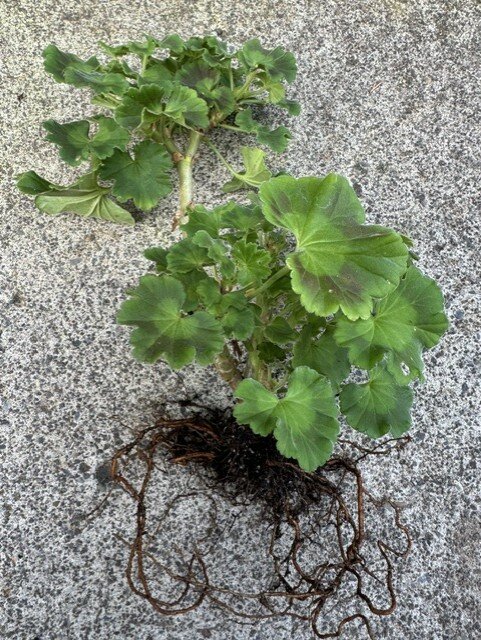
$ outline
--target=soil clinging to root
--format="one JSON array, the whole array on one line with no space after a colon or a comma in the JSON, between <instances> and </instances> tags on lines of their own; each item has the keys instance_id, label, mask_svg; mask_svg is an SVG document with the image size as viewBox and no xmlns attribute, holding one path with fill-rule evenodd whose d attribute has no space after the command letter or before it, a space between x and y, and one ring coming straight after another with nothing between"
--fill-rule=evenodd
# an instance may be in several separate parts
<instances>
[{"instance_id":1,"label":"soil clinging to root","mask_svg":"<svg viewBox=\"0 0 481 640\"><path fill-rule=\"evenodd\" d=\"M129 548L127 579L132 591L149 602L160 615L179 615L195 609L206 602L225 610L245 624L268 618L290 616L309 624L316 638L339 638L347 624L357 623L363 626L369 638L373 638L372 617L389 615L397 607L393 581L393 560L407 557L411 544L409 532L401 519L401 506L388 498L377 499L365 488L358 462L367 456L388 454L392 449L405 446L409 438L386 442L370 450L348 441L341 441L344 451L314 473L304 472L294 461L283 458L277 450L273 438L257 436L248 428L237 424L230 411L214 410L191 403L193 417L186 419L159 419L155 425L137 432L133 440L115 453L111 467L112 478L136 503L133 541L126 542ZM197 492L213 507L202 516L210 525L206 534L187 548L177 548L178 557L173 566L155 543L155 532L162 531L163 521L181 500L194 497L195 492L170 496L163 516L154 523L149 520L149 494L158 471L165 472L170 464L184 466L199 476L204 490ZM234 508L256 507L259 518L249 526L248 539L258 549L263 540L256 540L256 533L263 529L268 576L261 588L242 590L237 582L233 563L241 561L230 556L226 568L216 566L219 555L218 501ZM337 607L351 611L339 620L335 629L323 629L323 614ZM232 584L226 583L225 576L231 576ZM384 594L378 602L381 587Z\"/></svg>"}]
</instances>

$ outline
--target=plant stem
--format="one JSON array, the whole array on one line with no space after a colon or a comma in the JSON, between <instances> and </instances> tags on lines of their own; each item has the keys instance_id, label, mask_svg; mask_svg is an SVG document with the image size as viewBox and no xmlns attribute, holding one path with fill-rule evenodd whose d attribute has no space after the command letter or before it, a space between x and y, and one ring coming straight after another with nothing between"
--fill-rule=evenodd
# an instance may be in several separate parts
<instances>
[{"instance_id":1,"label":"plant stem","mask_svg":"<svg viewBox=\"0 0 481 640\"><path fill-rule=\"evenodd\" d=\"M192 166L193 160L198 149L203 135L197 131L191 131L188 144L184 153L179 154L180 158L176 159L176 152L173 153L174 162L177 162L177 169L179 177L179 210L174 219L174 228L180 224L188 209L192 203L194 183L192 173Z\"/></svg>"},{"instance_id":2,"label":"plant stem","mask_svg":"<svg viewBox=\"0 0 481 640\"><path fill-rule=\"evenodd\" d=\"M252 299L256 297L270 287L274 283L278 280L283 277L290 272L289 266L284 266L278 271L274 274L257 289L248 291L246 292L246 296L248 299Z\"/></svg>"},{"instance_id":3,"label":"plant stem","mask_svg":"<svg viewBox=\"0 0 481 640\"><path fill-rule=\"evenodd\" d=\"M238 175L233 168L227 161L223 156L215 145L206 137L204 137L203 140L212 150L222 163L234 177Z\"/></svg>"},{"instance_id":4,"label":"plant stem","mask_svg":"<svg viewBox=\"0 0 481 640\"><path fill-rule=\"evenodd\" d=\"M174 228L180 224L192 203L194 184L192 172L192 163L198 149L203 136L200 132L195 131L191 131L188 144L184 153L179 154L174 151L173 158L177 165L177 169L179 177L179 211L174 220ZM221 377L229 384L232 389L236 388L243 378L237 367L235 360L231 355L227 346L225 344L223 350L215 360L214 365ZM164 140L168 138L164 128Z\"/></svg>"}]
</instances>

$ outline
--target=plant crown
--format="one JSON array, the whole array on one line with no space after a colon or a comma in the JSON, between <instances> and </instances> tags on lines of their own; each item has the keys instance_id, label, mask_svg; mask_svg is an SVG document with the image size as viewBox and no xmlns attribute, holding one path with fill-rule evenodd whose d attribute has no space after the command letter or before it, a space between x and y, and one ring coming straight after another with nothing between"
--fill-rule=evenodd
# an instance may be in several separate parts
<instances>
[{"instance_id":1,"label":"plant crown","mask_svg":"<svg viewBox=\"0 0 481 640\"><path fill-rule=\"evenodd\" d=\"M413 395L410 382L423 379L422 351L435 346L447 328L442 295L436 283L417 269L410 239L383 226L366 224L364 210L349 182L340 176L294 178L288 175L273 176L265 164L262 149L242 147L245 172L235 172L223 190L250 189L248 204L231 201L210 210L192 203L191 162L211 128L218 126L254 134L261 143L283 152L290 133L283 127L272 130L256 121L251 106L274 103L296 114L297 104L286 100L283 82L294 80L296 68L293 56L279 47L269 52L253 39L234 54L215 38L192 38L185 42L175 35L160 41L149 37L144 43L102 48L113 58L104 66L95 58L84 61L51 45L44 51L46 68L56 80L93 89L94 103L112 110L113 117L103 115L64 125L49 120L45 125L49 139L59 146L61 157L73 166L90 159L91 171L69 187L58 187L29 172L20 176L19 187L35 196L39 208L50 213L69 211L129 223L132 216L109 198L113 194L121 203L131 198L139 208L150 210L171 188L169 171L176 162L180 181L182 239L169 248L153 247L144 252L156 270L142 277L119 311L118 322L135 328L131 335L134 357L149 364L163 358L174 370L194 362L204 366L214 363L240 402L233 408L237 420L262 436L273 434L280 452L310 472L329 460L340 429L340 413L351 427L375 439L388 433L397 438L409 428ZM188 132L188 150L180 151L173 139L176 131ZM122 57L131 53L141 59L141 71L134 71ZM130 153L132 135L143 138ZM153 57L158 50L169 49L168 57ZM183 178L187 185L182 205ZM180 165L188 157L187 171Z\"/></svg>"}]
</instances>

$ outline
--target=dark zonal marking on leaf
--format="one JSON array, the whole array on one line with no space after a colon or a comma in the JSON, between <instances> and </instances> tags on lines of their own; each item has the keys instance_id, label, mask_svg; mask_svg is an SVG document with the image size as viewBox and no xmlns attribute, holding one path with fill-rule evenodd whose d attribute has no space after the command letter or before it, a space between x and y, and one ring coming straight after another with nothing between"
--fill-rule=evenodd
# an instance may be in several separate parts
<instances>
[{"instance_id":1,"label":"dark zonal marking on leaf","mask_svg":"<svg viewBox=\"0 0 481 640\"><path fill-rule=\"evenodd\" d=\"M434 347L448 327L447 319L443 311L443 298L440 290L434 281L424 275L414 266L410 266L396 289L383 299L376 303L373 314L369 318L352 321L342 317L338 320L335 333L336 341L342 346L348 348L351 362L357 366L367 369L371 368L386 355L387 367L398 383L404 384L417 377L422 378L422 349Z\"/></svg>"},{"instance_id":2,"label":"dark zonal marking on leaf","mask_svg":"<svg viewBox=\"0 0 481 640\"><path fill-rule=\"evenodd\" d=\"M394 289L407 266L408 253L407 248L398 234L386 228L374 225L363 225L364 213L355 193L346 180L340 176L330 175L323 180L315 178L302 178L298 180L288 176L275 178L263 184L260 191L264 214L268 220L292 231L297 241L297 249L285 260L291 269L292 287L300 296L302 303L309 312L324 316L335 313L340 307L349 318L368 317L371 313L374 298L381 298Z\"/></svg>"}]
</instances>

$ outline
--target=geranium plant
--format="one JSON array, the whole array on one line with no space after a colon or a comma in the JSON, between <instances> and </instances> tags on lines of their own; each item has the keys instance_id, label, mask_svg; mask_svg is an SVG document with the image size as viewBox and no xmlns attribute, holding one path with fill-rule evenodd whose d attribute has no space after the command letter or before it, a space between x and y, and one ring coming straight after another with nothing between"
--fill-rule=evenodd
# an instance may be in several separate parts
<instances>
[{"instance_id":1,"label":"geranium plant","mask_svg":"<svg viewBox=\"0 0 481 640\"><path fill-rule=\"evenodd\" d=\"M171 189L171 168L178 169L180 205L173 224L179 224L184 236L170 248L154 247L144 252L157 271L144 276L120 310L118 322L136 327L131 337L135 358L150 363L163 358L174 370L190 364L215 365L239 401L233 410L237 420L262 436L273 435L283 456L295 459L304 470L313 471L329 459L338 436L340 412L351 427L374 438L390 433L397 438L410 427L411 381L422 378L422 351L435 345L447 327L440 288L416 267L410 239L386 227L367 224L361 203L345 178L332 174L322 178L273 175L266 166L262 149L242 147L244 170L233 170L209 137L215 127L255 135L258 141L281 153L291 135L283 125L272 129L256 120L254 109L273 103L295 115L299 105L286 99L284 84L295 79L296 67L294 57L280 47L267 51L254 39L234 53L215 37L183 39L171 35L163 40L152 38L115 47L101 45L109 61L82 60L51 45L44 51L45 67L57 81L93 90L92 102L107 111L86 119L62 124L51 119L44 124L49 140L58 146L62 159L73 166L89 161L87 173L66 188L55 185L30 171L19 176L18 188L34 196L37 207L48 213L73 212L129 224L135 222L131 214L118 204L130 200L141 210L151 210ZM248 203L232 200L211 210L193 203L192 165L202 143L211 148L233 175L223 191L250 190ZM366 372L363 380L348 378L352 372Z\"/></svg>"},{"instance_id":2,"label":"geranium plant","mask_svg":"<svg viewBox=\"0 0 481 640\"><path fill-rule=\"evenodd\" d=\"M100 43L105 57L83 60L52 45L44 50L45 69L59 82L90 89L99 114L72 122L46 121L47 139L57 145L62 159L74 168L88 162L87 171L67 186L59 186L29 170L18 177L19 190L34 196L39 209L52 215L67 212L133 225L133 214L121 205L131 200L130 209L149 211L172 190L172 173L178 172L179 207L173 216L173 226L179 228L179 240L170 247L154 246L144 252L153 267L129 293L119 312L118 322L135 327L130 336L135 358L151 364L162 358L174 370L194 363L214 366L236 396L235 406L226 412L187 400L194 417L176 420L163 416L112 457L112 477L137 504L136 533L130 548L127 577L131 589L168 616L191 611L207 599L233 614L250 620L289 615L309 622L317 638L339 637L345 625L358 619L373 639L369 621L363 612L346 615L332 634L319 631L323 609L347 576L355 577L355 596L375 615L389 615L396 607L390 556L405 557L412 543L396 502L375 499L365 490L356 459L332 453L340 431L341 415L352 428L374 439L389 434L396 440L409 428L414 381L423 379L422 351L435 346L448 326L438 285L419 270L410 239L391 229L366 223L363 208L348 180L338 175L299 178L270 172L262 148L241 146L243 169L233 168L211 139L214 129L247 134L279 153L285 150L291 133L283 125L272 128L261 121L263 107L270 104L296 116L300 105L286 97L285 85L296 78L295 57L280 46L268 51L254 38L235 51L214 37L182 39L176 35L113 47ZM185 575L154 560L156 547L147 547L150 534L163 528L147 525L145 495L156 465L155 456L159 446L173 463L207 466L217 481L208 487L238 506L238 496L262 503L271 534L265 553L272 562L272 579L256 593L223 583L216 587L209 575L205 558L196 548L187 563L181 548L178 566L186 566ZM242 195L210 210L194 201L193 165L202 148L212 151L231 175L223 191ZM377 576L379 563L363 554L366 526L365 501L375 508L391 507L396 528L406 541L405 550L377 538L375 542L385 577ZM364 586L374 578L386 587L389 603L376 605ZM147 560L154 562L156 586L165 573L170 594L155 597L147 571ZM133 457L143 462L146 472L139 488L126 472ZM324 559L319 541L328 529L335 532ZM354 511L344 495L346 477L352 480ZM206 520L217 522L215 500ZM164 515L184 494L172 497ZM256 613L248 613L244 603L256 604ZM304 556L300 549L308 545L315 553ZM281 554L275 546L288 540ZM362 458L373 451L361 446Z\"/></svg>"}]
</instances>

